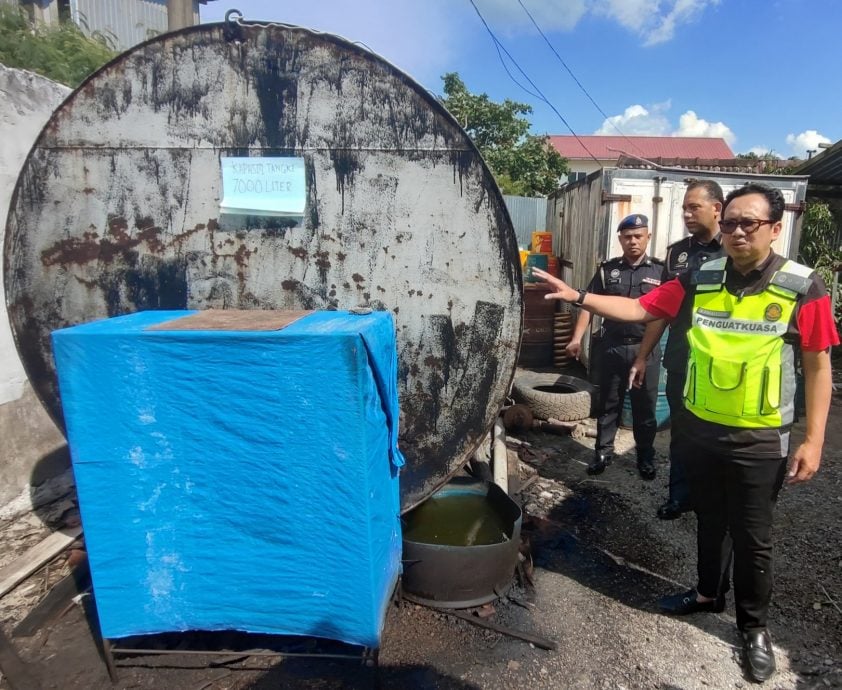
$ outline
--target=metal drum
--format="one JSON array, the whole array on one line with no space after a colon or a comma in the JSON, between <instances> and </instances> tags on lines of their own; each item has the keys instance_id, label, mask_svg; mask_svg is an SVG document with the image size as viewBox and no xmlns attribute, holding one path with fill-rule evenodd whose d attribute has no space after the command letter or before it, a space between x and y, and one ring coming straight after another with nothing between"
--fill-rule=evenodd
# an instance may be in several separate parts
<instances>
[{"instance_id":1,"label":"metal drum","mask_svg":"<svg viewBox=\"0 0 842 690\"><path fill-rule=\"evenodd\" d=\"M122 54L82 84L54 113L35 144L20 175L10 207L5 244L5 288L13 334L31 382L57 423L62 421L49 335L53 329L143 309L347 309L361 304L394 313L397 328L401 409L400 446L408 461L402 477L402 508L408 509L433 492L468 458L495 417L513 376L521 332L521 272L514 230L497 186L472 141L432 95L382 58L341 38L291 26L230 22L197 26L155 38ZM306 197L303 220L221 214L221 158L227 156L288 156L304 158Z\"/></svg>"}]
</instances>

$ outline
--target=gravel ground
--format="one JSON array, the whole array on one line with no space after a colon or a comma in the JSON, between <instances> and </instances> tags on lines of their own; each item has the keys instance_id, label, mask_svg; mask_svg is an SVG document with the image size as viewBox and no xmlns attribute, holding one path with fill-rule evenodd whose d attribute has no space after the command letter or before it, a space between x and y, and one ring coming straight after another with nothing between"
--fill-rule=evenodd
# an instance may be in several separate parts
<instances>
[{"instance_id":1,"label":"gravel ground","mask_svg":"<svg viewBox=\"0 0 842 690\"><path fill-rule=\"evenodd\" d=\"M514 587L510 596L484 611L491 621L556 640L559 649L551 652L406 601L390 608L380 654L380 683L382 688L639 688L680 689L739 688L751 686L741 670L732 601L722 615L700 614L680 620L661 616L654 609L659 595L695 584L695 523L690 514L669 523L655 519L655 511L666 495L666 434L658 434L658 478L644 483L636 473L630 431L618 434L619 459L603 475L592 479L583 472L594 442L531 432L521 437L533 446L522 455L522 481L538 471L522 498L528 515L524 527L534 565L534 588ZM821 688L842 686L842 400L833 402L823 467L812 483L783 490L777 512L776 590L770 624L781 670L767 688ZM374 673L357 663L304 660L233 659L214 669L194 657L129 657L121 660L118 688L371 688ZM75 605L33 637L12 639L45 688L111 688L93 642L89 620L81 607ZM7 633L63 570L63 556L1 600ZM39 539L45 528L31 514L0 524L4 562ZM72 495L43 513L59 523L76 520ZM162 647L178 645L170 640L159 640Z\"/></svg>"}]
</instances>

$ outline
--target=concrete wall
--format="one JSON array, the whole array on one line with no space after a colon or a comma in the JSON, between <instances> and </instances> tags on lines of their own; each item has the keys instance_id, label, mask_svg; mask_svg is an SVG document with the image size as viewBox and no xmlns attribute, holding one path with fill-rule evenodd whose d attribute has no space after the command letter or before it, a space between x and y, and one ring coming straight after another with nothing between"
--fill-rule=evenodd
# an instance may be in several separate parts
<instances>
[{"instance_id":1,"label":"concrete wall","mask_svg":"<svg viewBox=\"0 0 842 690\"><path fill-rule=\"evenodd\" d=\"M64 438L45 412L28 382L14 343L8 321L5 296L0 302L0 440L0 506L17 499L17 504L30 502L37 486L65 471L69 465ZM71 89L34 74L0 65L0 203L0 246L4 245L6 220L11 196L20 170L29 150L49 117ZM0 262L0 291L2 287L3 262Z\"/></svg>"}]
</instances>

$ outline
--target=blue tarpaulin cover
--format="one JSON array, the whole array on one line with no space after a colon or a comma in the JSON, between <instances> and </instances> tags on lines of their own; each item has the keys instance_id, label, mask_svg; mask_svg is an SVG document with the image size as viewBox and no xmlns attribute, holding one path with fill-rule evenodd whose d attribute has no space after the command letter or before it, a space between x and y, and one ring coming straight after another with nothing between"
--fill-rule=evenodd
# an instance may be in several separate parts
<instances>
[{"instance_id":1,"label":"blue tarpaulin cover","mask_svg":"<svg viewBox=\"0 0 842 690\"><path fill-rule=\"evenodd\" d=\"M122 316L56 331L52 341L102 634L107 638L168 631L229 629L277 634L311 635L378 647L388 600L400 570L399 467L404 463L397 446L398 411L394 325L390 313L315 312L278 331L148 330L152 326L197 312L154 311Z\"/></svg>"}]
</instances>

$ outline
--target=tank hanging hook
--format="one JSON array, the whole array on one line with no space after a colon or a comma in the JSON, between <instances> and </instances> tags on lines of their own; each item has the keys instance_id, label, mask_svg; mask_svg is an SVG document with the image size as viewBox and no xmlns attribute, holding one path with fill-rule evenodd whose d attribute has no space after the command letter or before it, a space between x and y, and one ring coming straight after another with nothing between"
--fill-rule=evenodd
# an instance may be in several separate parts
<instances>
[{"instance_id":1,"label":"tank hanging hook","mask_svg":"<svg viewBox=\"0 0 842 690\"><path fill-rule=\"evenodd\" d=\"M237 22L243 18L242 12L237 9L232 8L228 10L225 14L224 21L229 24L233 23L237 21ZM231 18L236 14L237 20Z\"/></svg>"},{"instance_id":2,"label":"tank hanging hook","mask_svg":"<svg viewBox=\"0 0 842 690\"><path fill-rule=\"evenodd\" d=\"M229 9L225 14L224 20L223 37L227 42L242 43L242 34L241 21L243 18L243 13L236 9Z\"/></svg>"}]
</instances>

